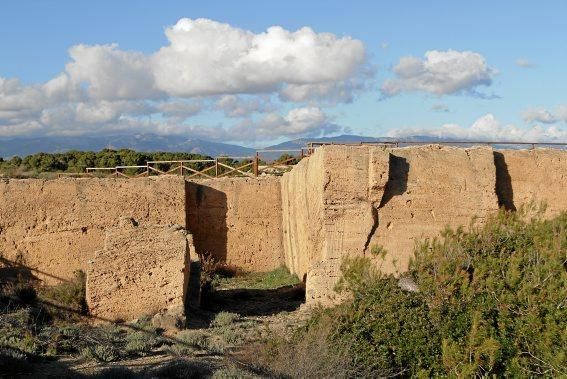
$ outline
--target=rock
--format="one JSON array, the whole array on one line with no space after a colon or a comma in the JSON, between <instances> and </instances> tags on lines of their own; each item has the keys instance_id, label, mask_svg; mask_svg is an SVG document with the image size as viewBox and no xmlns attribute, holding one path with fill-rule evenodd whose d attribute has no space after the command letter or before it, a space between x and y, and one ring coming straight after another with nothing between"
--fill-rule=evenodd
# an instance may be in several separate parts
<instances>
[{"instance_id":1,"label":"rock","mask_svg":"<svg viewBox=\"0 0 567 379\"><path fill-rule=\"evenodd\" d=\"M162 329L167 330L184 329L186 322L186 318L185 313L183 307L178 306L165 310L163 310L153 316L151 322L153 326Z\"/></svg>"},{"instance_id":2,"label":"rock","mask_svg":"<svg viewBox=\"0 0 567 379\"><path fill-rule=\"evenodd\" d=\"M398 284L398 285L402 290L410 292L419 292L419 290L418 286L412 278L407 277L403 277L399 279Z\"/></svg>"}]
</instances>

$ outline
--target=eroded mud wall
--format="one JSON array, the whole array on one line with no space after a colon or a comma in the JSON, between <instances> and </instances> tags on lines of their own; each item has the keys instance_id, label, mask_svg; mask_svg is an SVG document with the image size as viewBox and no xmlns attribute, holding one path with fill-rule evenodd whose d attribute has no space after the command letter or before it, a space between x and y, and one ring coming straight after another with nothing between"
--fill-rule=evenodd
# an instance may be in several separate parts
<instances>
[{"instance_id":1,"label":"eroded mud wall","mask_svg":"<svg viewBox=\"0 0 567 379\"><path fill-rule=\"evenodd\" d=\"M404 148L382 149L377 147L327 146L321 148L282 179L282 192L284 247L287 265L294 272L306 278L307 302L330 303L336 301L333 289L340 275L340 264L343 257L356 254L370 257L384 272L397 273L406 271L417 242L425 238L436 236L446 227L468 226L473 219L478 225L501 207L514 210L527 203L545 201L547 205L546 218L567 210L567 151L543 149L494 151L488 147L462 148L430 145ZM377 257L372 252L374 245L387 251L385 259Z\"/></svg>"},{"instance_id":2,"label":"eroded mud wall","mask_svg":"<svg viewBox=\"0 0 567 379\"><path fill-rule=\"evenodd\" d=\"M319 149L314 155L298 164L291 173L286 174L282 179L282 192L284 247L287 266L302 278L314 263L323 260L336 260L347 254L356 254L363 253L376 224L376 216L375 207L380 203L388 176L388 152L382 147L373 147L328 146L323 149Z\"/></svg>"},{"instance_id":3,"label":"eroded mud wall","mask_svg":"<svg viewBox=\"0 0 567 379\"><path fill-rule=\"evenodd\" d=\"M498 199L495 192L496 173L492 148L483 147L467 149L433 145L426 146L392 149L390 153L390 175L383 199L378 208L379 223L370 243L383 248L387 251L386 259L381 267L386 272L406 271L416 243L425 238L436 236L446 226L456 227L469 225L473 217L477 217L476 222L482 223L486 216L498 211Z\"/></svg>"},{"instance_id":4,"label":"eroded mud wall","mask_svg":"<svg viewBox=\"0 0 567 379\"><path fill-rule=\"evenodd\" d=\"M187 211L187 228L193 234L195 246L198 254L211 254L217 261L225 262L252 271L269 271L284 264L282 241L282 231L280 177L267 177L265 178L234 178L188 181L186 185Z\"/></svg>"},{"instance_id":5,"label":"eroded mud wall","mask_svg":"<svg viewBox=\"0 0 567 379\"><path fill-rule=\"evenodd\" d=\"M93 257L95 251L103 248L106 228L116 225L120 216L130 216L139 221L166 224L172 223L185 225L185 183L182 177L166 177L131 179L67 179L47 180L33 179L0 181L0 252L2 264L9 265L16 264L22 268L30 267L33 274L50 283L55 283L61 279L71 279L75 270L86 270L88 260Z\"/></svg>"},{"instance_id":6,"label":"eroded mud wall","mask_svg":"<svg viewBox=\"0 0 567 379\"><path fill-rule=\"evenodd\" d=\"M119 226L109 228L106 233L104 248L95 252L94 258L89 261L87 270L86 297L90 314L105 321L129 320L166 310L177 309L182 315L188 288L191 256L194 252L191 235L187 233L182 225L165 225L139 224L132 219L122 218Z\"/></svg>"},{"instance_id":7,"label":"eroded mud wall","mask_svg":"<svg viewBox=\"0 0 567 379\"><path fill-rule=\"evenodd\" d=\"M404 271L413 252L415 241L424 237L434 236L447 225L453 226L466 225L475 214L479 216L479 223L488 213L498 210L498 200L495 193L495 169L492 149L488 148L463 149L435 146L388 149L379 147L325 146L283 178L282 187L285 255L290 269L301 276L306 274L306 294L308 302L334 302L333 288L340 275L340 264L343 257L357 255L371 257L386 272ZM381 246L388 251L385 261L380 261L371 253L374 246Z\"/></svg>"},{"instance_id":8,"label":"eroded mud wall","mask_svg":"<svg viewBox=\"0 0 567 379\"><path fill-rule=\"evenodd\" d=\"M537 149L533 150L501 150L495 152L495 161L497 172L497 192L501 205L510 210L515 210L531 202L537 203L544 202L548 205L545 214L548 217L556 215L560 212L567 210L567 151L554 149Z\"/></svg>"},{"instance_id":9,"label":"eroded mud wall","mask_svg":"<svg viewBox=\"0 0 567 379\"><path fill-rule=\"evenodd\" d=\"M286 262L290 270L306 280L306 294L307 302L319 301L324 302L333 301L333 288L340 275L340 265L343 257L349 255L363 255L369 248L370 239L377 228L378 216L376 210L382 199L388 178L389 162L389 152L381 147L327 146L299 164L293 171L282 178L282 213Z\"/></svg>"}]
</instances>

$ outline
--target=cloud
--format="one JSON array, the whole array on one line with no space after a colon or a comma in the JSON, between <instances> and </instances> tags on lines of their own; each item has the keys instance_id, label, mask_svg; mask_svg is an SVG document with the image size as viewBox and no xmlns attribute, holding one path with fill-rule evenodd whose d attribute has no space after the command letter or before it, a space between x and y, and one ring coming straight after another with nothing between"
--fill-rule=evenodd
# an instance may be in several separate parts
<instances>
[{"instance_id":1,"label":"cloud","mask_svg":"<svg viewBox=\"0 0 567 379\"><path fill-rule=\"evenodd\" d=\"M150 59L142 53L125 51L120 50L116 44L110 45L77 45L70 48L69 53L72 61L66 65L66 72L73 83L84 83L87 87L87 91L91 98L98 100L141 99L156 98L162 93L155 85L153 70Z\"/></svg>"},{"instance_id":2,"label":"cloud","mask_svg":"<svg viewBox=\"0 0 567 379\"><path fill-rule=\"evenodd\" d=\"M525 68L532 68L536 67L536 65L528 60L524 58L520 58L516 59L515 63L518 67Z\"/></svg>"},{"instance_id":3,"label":"cloud","mask_svg":"<svg viewBox=\"0 0 567 379\"><path fill-rule=\"evenodd\" d=\"M187 96L241 93L263 93L276 91L284 83L293 85L316 84L346 80L365 60L365 50L362 42L348 37L338 37L329 33L317 33L306 26L292 33L278 26L269 27L266 32L256 34L207 19L192 20L184 18L165 31L170 44L162 48L152 56L151 61L157 87L173 96Z\"/></svg>"},{"instance_id":4,"label":"cloud","mask_svg":"<svg viewBox=\"0 0 567 379\"><path fill-rule=\"evenodd\" d=\"M494 115L489 113L479 118L469 127L463 127L456 124L445 124L437 128L407 128L391 130L387 135L397 138L402 138L412 136L428 136L441 139L468 140L472 141L525 142L564 142L567 138L567 131L555 126L544 127L539 124L530 128L520 128L511 124L505 125L496 119Z\"/></svg>"},{"instance_id":5,"label":"cloud","mask_svg":"<svg viewBox=\"0 0 567 379\"><path fill-rule=\"evenodd\" d=\"M412 56L402 57L392 70L397 78L386 80L380 89L385 97L392 96L405 92L413 92L417 91L426 92L441 96L445 95L465 93L478 95L477 88L481 86L490 86L496 71L488 66L484 57L478 53L467 51L457 51L453 50L441 51L434 50L425 52L424 59Z\"/></svg>"},{"instance_id":6,"label":"cloud","mask_svg":"<svg viewBox=\"0 0 567 379\"><path fill-rule=\"evenodd\" d=\"M216 109L223 111L225 116L233 118L249 116L250 114L257 113L262 113L275 111L276 109L275 105L271 102L269 97L266 96L262 97L251 97L245 98L234 95L224 95L219 99L215 105Z\"/></svg>"},{"instance_id":7,"label":"cloud","mask_svg":"<svg viewBox=\"0 0 567 379\"><path fill-rule=\"evenodd\" d=\"M538 122L549 124L555 123L559 120L556 116L549 111L543 108L531 108L522 112L522 117L525 121L529 123Z\"/></svg>"},{"instance_id":8,"label":"cloud","mask_svg":"<svg viewBox=\"0 0 567 379\"><path fill-rule=\"evenodd\" d=\"M554 112L542 107L532 108L528 108L522 112L522 117L526 122L531 123L536 123L538 122L546 124L552 124L556 123L561 122L567 123L567 104L557 106Z\"/></svg>"},{"instance_id":9,"label":"cloud","mask_svg":"<svg viewBox=\"0 0 567 379\"><path fill-rule=\"evenodd\" d=\"M312 102L325 105L335 105L341 103L352 103L358 95L370 89L373 84L374 69L367 67L361 67L356 74L345 80L337 81L332 81L316 84L286 84L279 92L279 96L280 100L288 102Z\"/></svg>"},{"instance_id":10,"label":"cloud","mask_svg":"<svg viewBox=\"0 0 567 379\"><path fill-rule=\"evenodd\" d=\"M354 96L367 88L373 74L367 68L365 47L362 42L347 36L339 36L329 33L318 33L307 27L292 32L276 25L263 32L256 33L211 20L183 18L165 30L168 43L153 53L121 50L117 44L97 45L78 44L69 49L70 60L59 75L42 84L24 85L17 79L0 78L0 135L101 133L129 128L147 130L158 128L161 132L200 131L202 126L179 125L192 116L204 111L221 110L228 118L249 116L255 113L269 113L274 120L278 118L278 132L296 135L294 131L301 123L297 120L288 120L293 114L280 115L276 112L284 107L283 102L303 103L298 109L318 109L319 104L333 104L352 101ZM230 135L229 129L214 124L215 135ZM329 124L321 123L321 133L330 130ZM251 122L250 127L265 127L262 123ZM305 133L314 133L313 127L305 127ZM307 125L319 125L315 121Z\"/></svg>"},{"instance_id":11,"label":"cloud","mask_svg":"<svg viewBox=\"0 0 567 379\"><path fill-rule=\"evenodd\" d=\"M269 113L259 120L245 120L231 129L231 134L235 136L244 136L248 139L257 140L269 140L278 137L283 136L291 138L304 137L314 137L327 134L336 133L344 130L344 128L338 125L319 108L315 107L304 107L292 109L284 116L274 113Z\"/></svg>"}]
</instances>

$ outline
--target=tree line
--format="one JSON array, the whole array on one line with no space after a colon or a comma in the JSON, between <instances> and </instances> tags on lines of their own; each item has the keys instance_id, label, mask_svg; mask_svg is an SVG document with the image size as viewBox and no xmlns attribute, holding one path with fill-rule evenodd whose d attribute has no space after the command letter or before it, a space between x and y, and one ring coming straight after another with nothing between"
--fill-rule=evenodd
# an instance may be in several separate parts
<instances>
[{"instance_id":1,"label":"tree line","mask_svg":"<svg viewBox=\"0 0 567 379\"><path fill-rule=\"evenodd\" d=\"M23 158L15 156L8 160L0 159L0 170L4 172L17 169L25 171L46 172L62 172L77 173L84 172L87 167L105 167L126 166L145 165L147 161L189 160L202 159L210 159L205 155L182 152L139 152L128 149L112 150L114 149L104 149L98 152L86 151L70 151L62 153L39 153L27 156Z\"/></svg>"}]
</instances>

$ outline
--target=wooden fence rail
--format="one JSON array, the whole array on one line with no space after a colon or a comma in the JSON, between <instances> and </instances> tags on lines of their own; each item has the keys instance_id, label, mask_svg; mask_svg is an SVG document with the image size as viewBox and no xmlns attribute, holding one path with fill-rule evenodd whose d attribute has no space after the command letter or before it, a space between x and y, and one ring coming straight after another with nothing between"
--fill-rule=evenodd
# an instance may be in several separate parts
<instances>
[{"instance_id":1,"label":"wooden fence rail","mask_svg":"<svg viewBox=\"0 0 567 379\"><path fill-rule=\"evenodd\" d=\"M280 175L289 170L306 155L303 149L299 150L266 150L258 151L255 156L223 156L212 159L178 160L156 161L149 161L144 165L105 167L89 167L84 174L68 174L78 176L87 176L132 178L165 175L181 175L187 178L204 178L208 179L233 176L250 177L257 177L261 175ZM301 152L298 156L288 157L284 159L264 161L263 156L277 154L282 152L293 153Z\"/></svg>"},{"instance_id":2,"label":"wooden fence rail","mask_svg":"<svg viewBox=\"0 0 567 379\"><path fill-rule=\"evenodd\" d=\"M132 178L165 175L181 175L187 178L208 179L233 176L248 177L256 177L264 175L281 175L289 170L302 159L314 153L317 148L327 145L346 145L350 146L373 145L391 147L398 147L414 145L436 144L449 145L478 145L526 147L533 149L537 146L543 146L563 148L567 148L567 143L521 142L507 141L503 142L487 141L419 141L397 140L378 140L353 143L353 142L342 143L338 142L309 142L306 147L299 149L274 149L258 150L254 156L224 156L208 159L156 161L149 161L144 165L122 166L98 168L94 167L87 168L85 173L77 174L62 173L58 176L87 176ZM283 153L286 155L276 156Z\"/></svg>"}]
</instances>

